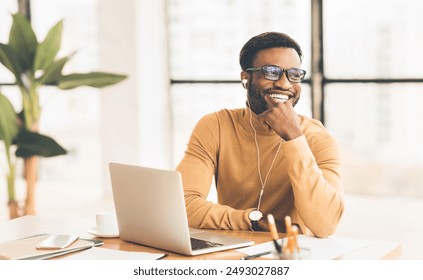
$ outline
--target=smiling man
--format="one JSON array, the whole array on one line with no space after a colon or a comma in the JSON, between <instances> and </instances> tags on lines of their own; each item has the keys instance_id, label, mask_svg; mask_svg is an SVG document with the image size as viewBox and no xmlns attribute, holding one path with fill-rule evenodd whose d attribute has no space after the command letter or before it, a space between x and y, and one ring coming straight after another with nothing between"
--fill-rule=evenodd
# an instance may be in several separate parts
<instances>
[{"instance_id":1,"label":"smiling man","mask_svg":"<svg viewBox=\"0 0 423 280\"><path fill-rule=\"evenodd\" d=\"M326 237L334 233L344 210L343 190L340 172L341 166L339 149L335 140L319 121L297 114L294 109L301 96L301 83L307 72L301 69L302 51L297 42L284 33L268 32L253 37L244 45L240 52L241 82L247 93L246 107L239 109L226 109L204 116L196 125L191 136L184 156L177 168L182 175L188 219L191 227L215 229L259 230L268 230L265 215L272 214L281 233L285 231L284 216L290 216L293 224L297 224L302 234L310 234L320 237ZM218 202L206 201L214 177L217 190Z\"/></svg>"}]
</instances>

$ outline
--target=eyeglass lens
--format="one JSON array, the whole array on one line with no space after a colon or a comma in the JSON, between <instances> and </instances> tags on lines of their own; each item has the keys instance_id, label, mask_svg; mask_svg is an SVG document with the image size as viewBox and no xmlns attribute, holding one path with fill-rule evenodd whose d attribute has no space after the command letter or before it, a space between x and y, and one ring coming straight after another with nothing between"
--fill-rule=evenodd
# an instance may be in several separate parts
<instances>
[{"instance_id":1,"label":"eyeglass lens","mask_svg":"<svg viewBox=\"0 0 423 280\"><path fill-rule=\"evenodd\" d=\"M294 68L283 70L280 68L276 66L264 66L263 69L265 78L271 80L275 80L273 81L279 80L282 76L284 71L285 72L286 72L288 80L292 82L299 82L304 78L304 74L305 74L303 70Z\"/></svg>"}]
</instances>

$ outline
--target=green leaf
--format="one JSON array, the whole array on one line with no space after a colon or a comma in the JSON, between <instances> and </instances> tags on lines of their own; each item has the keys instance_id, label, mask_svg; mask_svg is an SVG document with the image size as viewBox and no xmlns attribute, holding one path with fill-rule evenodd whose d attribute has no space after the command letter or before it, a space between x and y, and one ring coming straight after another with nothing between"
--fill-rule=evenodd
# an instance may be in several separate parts
<instances>
[{"instance_id":1,"label":"green leaf","mask_svg":"<svg viewBox=\"0 0 423 280\"><path fill-rule=\"evenodd\" d=\"M19 60L21 71L31 70L33 65L35 52L38 44L37 39L33 30L29 22L23 15L17 13L12 15L13 21L9 36L9 45L12 49L16 55Z\"/></svg>"},{"instance_id":2,"label":"green leaf","mask_svg":"<svg viewBox=\"0 0 423 280\"><path fill-rule=\"evenodd\" d=\"M49 137L38 133L27 130L22 129L18 135L15 142L17 146L16 155L18 157L27 158L35 155L45 157L51 157L66 154L67 152L64 148L59 145L56 141Z\"/></svg>"},{"instance_id":3,"label":"green leaf","mask_svg":"<svg viewBox=\"0 0 423 280\"><path fill-rule=\"evenodd\" d=\"M1 44L0 42L0 63L2 64L8 69L12 72L16 79L16 83L19 84L21 83L21 79L20 74L21 73L19 64L18 59L12 49L7 45Z\"/></svg>"},{"instance_id":4,"label":"green leaf","mask_svg":"<svg viewBox=\"0 0 423 280\"><path fill-rule=\"evenodd\" d=\"M47 68L45 70L43 76L41 76L38 80L39 84L57 85L59 80L62 76L61 73L64 67L64 66L70 58L71 57L64 57L60 59L49 64Z\"/></svg>"},{"instance_id":5,"label":"green leaf","mask_svg":"<svg viewBox=\"0 0 423 280\"><path fill-rule=\"evenodd\" d=\"M12 105L8 99L4 95L0 93L0 140L3 140L5 143L7 148L12 144L12 140L15 138L19 131L19 128L17 122L17 116Z\"/></svg>"},{"instance_id":6,"label":"green leaf","mask_svg":"<svg viewBox=\"0 0 423 280\"><path fill-rule=\"evenodd\" d=\"M115 84L127 78L127 75L122 75L109 73L99 72L92 72L90 73L72 74L64 76L60 79L58 85L60 89L66 90L75 88L81 86L89 86L93 87L100 88Z\"/></svg>"},{"instance_id":7,"label":"green leaf","mask_svg":"<svg viewBox=\"0 0 423 280\"><path fill-rule=\"evenodd\" d=\"M50 29L43 42L39 44L36 50L35 56L35 60L33 69L34 71L40 69L45 70L53 61L60 49L61 45L61 41L63 26L63 19Z\"/></svg>"}]
</instances>

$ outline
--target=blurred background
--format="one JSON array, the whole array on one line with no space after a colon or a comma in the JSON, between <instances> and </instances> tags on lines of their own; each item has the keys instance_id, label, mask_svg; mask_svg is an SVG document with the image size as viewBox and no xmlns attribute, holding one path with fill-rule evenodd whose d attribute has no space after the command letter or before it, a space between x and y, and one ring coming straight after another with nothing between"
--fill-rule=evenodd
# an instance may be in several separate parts
<instances>
[{"instance_id":1,"label":"blurred background","mask_svg":"<svg viewBox=\"0 0 423 280\"><path fill-rule=\"evenodd\" d=\"M419 216L423 211L423 126L420 122L423 118L423 29L423 2L419 0L354 0L131 0L0 0L0 43L7 43L13 14L23 7L29 8L31 22L40 41L59 19L65 19L61 56L77 51L65 70L71 72L108 71L126 74L130 77L120 84L100 90L84 87L64 92L46 87L41 92L43 111L40 124L40 131L54 138L69 151L68 155L40 160L37 190L37 214L48 216L93 217L95 212L113 208L107 162L114 161L163 168L175 168L182 157L192 128L202 115L224 108L245 107L245 93L240 83L239 50L250 37L266 31L284 32L296 39L303 48L303 67L307 72L301 99L296 108L298 113L320 119L340 143L344 164L344 185L346 193L346 213L336 234L340 236L401 242L403 248L402 259L423 259L423 221ZM13 76L0 64L0 91L11 99L17 111L20 105L20 94L13 84ZM8 219L6 182L3 175L0 180L0 221ZM24 196L25 189L23 179L18 178L18 196ZM7 166L0 156L0 172L4 173ZM216 199L212 191L209 199Z\"/></svg>"}]
</instances>

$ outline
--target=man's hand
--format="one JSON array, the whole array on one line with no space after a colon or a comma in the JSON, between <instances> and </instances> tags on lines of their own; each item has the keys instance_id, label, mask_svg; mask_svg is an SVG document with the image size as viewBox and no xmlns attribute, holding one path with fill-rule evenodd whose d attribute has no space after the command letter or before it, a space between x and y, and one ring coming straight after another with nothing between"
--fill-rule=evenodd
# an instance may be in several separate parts
<instances>
[{"instance_id":1,"label":"man's hand","mask_svg":"<svg viewBox=\"0 0 423 280\"><path fill-rule=\"evenodd\" d=\"M300 127L299 117L294 110L291 101L282 102L274 99L268 95L264 97L268 105L268 109L258 116L262 119L282 138L287 141L291 140L300 136L303 134Z\"/></svg>"}]
</instances>

